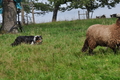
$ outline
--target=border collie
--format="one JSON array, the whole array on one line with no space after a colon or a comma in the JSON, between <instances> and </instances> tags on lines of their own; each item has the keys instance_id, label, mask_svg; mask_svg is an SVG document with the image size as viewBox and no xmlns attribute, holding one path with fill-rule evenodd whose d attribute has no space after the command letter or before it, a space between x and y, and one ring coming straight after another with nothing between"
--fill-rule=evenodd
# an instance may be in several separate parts
<instances>
[{"instance_id":1,"label":"border collie","mask_svg":"<svg viewBox=\"0 0 120 80\"><path fill-rule=\"evenodd\" d=\"M37 36L39 35L35 36L18 36L15 40L11 45L12 46L16 46L22 43L25 43L33 45L33 44L37 44L42 43L42 36Z\"/></svg>"}]
</instances>

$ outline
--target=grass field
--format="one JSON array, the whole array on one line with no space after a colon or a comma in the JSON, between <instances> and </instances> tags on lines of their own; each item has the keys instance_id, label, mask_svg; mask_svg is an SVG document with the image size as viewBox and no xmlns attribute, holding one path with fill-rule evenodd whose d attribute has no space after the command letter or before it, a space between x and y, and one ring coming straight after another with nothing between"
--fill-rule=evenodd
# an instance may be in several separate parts
<instances>
[{"instance_id":1,"label":"grass field","mask_svg":"<svg viewBox=\"0 0 120 80\"><path fill-rule=\"evenodd\" d=\"M112 18L110 19L97 19L69 21L65 21L49 23L35 24L24 26L24 31L23 33L13 34L6 34L0 35L0 80L120 80L120 55L119 53L115 55L111 49L106 50L104 47L97 47L94 51L95 54L91 56L86 53L82 53L81 50L82 47L85 39L85 34L87 29L90 25L97 24L103 24L107 25L115 23L116 19ZM18 35L19 36L21 35L42 35L43 39L43 43L40 45L33 45L23 44L13 47L10 46L10 45Z\"/></svg>"}]
</instances>

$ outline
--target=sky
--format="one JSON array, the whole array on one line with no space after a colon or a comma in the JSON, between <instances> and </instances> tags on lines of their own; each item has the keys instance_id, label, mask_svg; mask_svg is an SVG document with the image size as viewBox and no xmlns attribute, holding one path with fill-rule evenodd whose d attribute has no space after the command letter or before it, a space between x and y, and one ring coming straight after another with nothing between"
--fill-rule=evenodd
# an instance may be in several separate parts
<instances>
[{"instance_id":1,"label":"sky","mask_svg":"<svg viewBox=\"0 0 120 80\"><path fill-rule=\"evenodd\" d=\"M66 21L74 20L78 19L78 11L81 11L79 12L83 14L84 12L85 14L85 10L78 9L74 9L70 11L61 12L61 11L58 12L57 21L63 21L68 20ZM96 16L100 16L104 14L105 16L106 14L107 19L108 17L109 19L111 14L120 13L120 4L117 4L119 5L115 5L117 6L111 9L106 8L108 7L101 8L97 8L99 9L94 10L93 17L91 18L95 18ZM51 22L52 20L52 18L53 12L48 12L50 13L46 13L45 15L39 15L35 14L35 23L42 23ZM80 16L81 19L84 19L86 17L84 16ZM2 21L2 17L0 15L0 23ZM48 0L41 0L42 2L46 2ZM33 17L31 15L28 16ZM64 6L63 4L62 6Z\"/></svg>"},{"instance_id":2,"label":"sky","mask_svg":"<svg viewBox=\"0 0 120 80\"><path fill-rule=\"evenodd\" d=\"M60 12L58 12L57 21L73 20L79 19L78 18L78 11L80 11L80 13L85 13L85 10L77 9L72 9L74 10L63 12L58 11ZM108 9L107 7L101 8L99 8L95 10L94 9L93 18L97 17L95 16L100 16L104 14L104 16L105 14L107 18L110 18L110 15L113 14L120 13L120 4L117 4L119 5L115 5L117 6L112 8L113 9ZM40 16L36 15L35 14L36 18L35 16L35 22L38 23L42 23L51 22L53 13L51 12L48 13L44 15L38 15ZM82 19L86 17L81 15L80 18Z\"/></svg>"}]
</instances>

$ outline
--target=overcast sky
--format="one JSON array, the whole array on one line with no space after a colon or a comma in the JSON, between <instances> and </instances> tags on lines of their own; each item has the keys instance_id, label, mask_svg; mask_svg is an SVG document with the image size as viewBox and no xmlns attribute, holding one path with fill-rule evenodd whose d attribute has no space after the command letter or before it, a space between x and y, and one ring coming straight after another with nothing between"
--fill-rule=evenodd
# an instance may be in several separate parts
<instances>
[{"instance_id":1,"label":"overcast sky","mask_svg":"<svg viewBox=\"0 0 120 80\"><path fill-rule=\"evenodd\" d=\"M63 12L58 11L60 12L58 12L57 21L70 20L74 20L78 19L78 11L82 12L80 13L85 13L85 10L77 9L72 9L74 10ZM120 4L117 4L119 5L115 5L117 6L111 9L106 8L108 7L103 8L99 8L95 10L94 9L93 18L97 17L95 16L100 16L104 14L104 16L105 14L107 18L109 18L111 14L120 13ZM51 22L53 13L51 11L50 13L46 13L48 14L37 16L39 15L35 15L36 17L35 21L37 22L35 23L40 23ZM85 18L85 16L80 16L81 18Z\"/></svg>"},{"instance_id":2,"label":"overcast sky","mask_svg":"<svg viewBox=\"0 0 120 80\"><path fill-rule=\"evenodd\" d=\"M60 12L58 12L57 21L71 20L75 20L78 19L78 11L80 11L80 13L85 13L85 10L77 9L72 9L74 10L63 12L58 11ZM104 16L105 14L108 19L110 16L110 14L120 13L120 4L117 4L119 5L115 5L117 6L111 9L106 8L108 7L103 8L99 8L95 10L94 9L93 18L97 17L95 16L100 16L104 14ZM51 22L53 13L51 12L48 13L44 15L35 15L35 21L36 23L40 23ZM86 17L84 16L80 16L81 19L82 17L82 19ZM40 0L43 2L48 1L46 0ZM0 17L0 22L2 19L0 15Z\"/></svg>"}]
</instances>

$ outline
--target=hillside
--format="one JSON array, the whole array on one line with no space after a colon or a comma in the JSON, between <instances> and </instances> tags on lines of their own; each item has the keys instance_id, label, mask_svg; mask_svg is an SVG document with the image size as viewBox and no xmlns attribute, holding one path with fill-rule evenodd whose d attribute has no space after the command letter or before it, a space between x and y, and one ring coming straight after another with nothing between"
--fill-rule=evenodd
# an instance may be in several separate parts
<instances>
[{"instance_id":1,"label":"hillside","mask_svg":"<svg viewBox=\"0 0 120 80\"><path fill-rule=\"evenodd\" d=\"M91 56L86 53L82 53L81 50L83 43L85 39L85 34L87 29L90 25L97 24L103 24L107 25L115 23L116 18L112 18L108 19L97 19L69 21L65 21L49 23L36 24L28 25L24 26L24 31L23 33L13 34L6 34L0 35L0 80L119 80L120 78L119 73L120 75L120 54L115 55L111 49L106 50L104 47L97 47L94 51L95 55ZM23 44L13 47L9 45L14 41L17 36L21 36L22 35L42 35L43 39L43 43L40 45L33 45Z\"/></svg>"}]
</instances>

